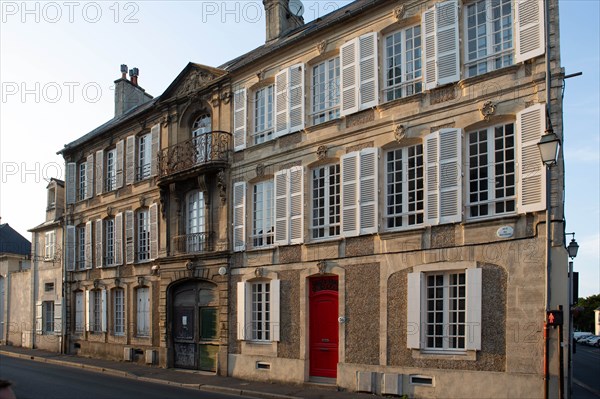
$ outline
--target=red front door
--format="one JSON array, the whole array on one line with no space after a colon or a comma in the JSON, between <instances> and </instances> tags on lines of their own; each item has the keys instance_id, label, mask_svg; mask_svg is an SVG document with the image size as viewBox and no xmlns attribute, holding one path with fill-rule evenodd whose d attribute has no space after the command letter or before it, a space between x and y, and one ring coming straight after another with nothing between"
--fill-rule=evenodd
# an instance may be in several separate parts
<instances>
[{"instance_id":1,"label":"red front door","mask_svg":"<svg viewBox=\"0 0 600 399\"><path fill-rule=\"evenodd\" d=\"M338 280L337 276L328 276L326 277L319 277L310 279L309 308L309 324L310 368L310 376L336 378L337 374L339 325L338 324Z\"/></svg>"}]
</instances>

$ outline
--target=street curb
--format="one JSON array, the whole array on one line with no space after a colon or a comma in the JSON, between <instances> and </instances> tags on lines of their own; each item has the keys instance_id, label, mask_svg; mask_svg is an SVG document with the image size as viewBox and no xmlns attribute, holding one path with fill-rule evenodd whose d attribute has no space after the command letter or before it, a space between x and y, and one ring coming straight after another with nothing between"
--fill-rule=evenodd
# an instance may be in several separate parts
<instances>
[{"instance_id":1,"label":"street curb","mask_svg":"<svg viewBox=\"0 0 600 399\"><path fill-rule=\"evenodd\" d=\"M217 385L181 383L162 379L138 376L124 371L62 360L51 359L7 351L0 350L0 355L27 360L76 368L86 369L87 370L140 381L172 386L195 390L235 395L253 398L268 399L301 399L300 397L243 389L218 386Z\"/></svg>"}]
</instances>

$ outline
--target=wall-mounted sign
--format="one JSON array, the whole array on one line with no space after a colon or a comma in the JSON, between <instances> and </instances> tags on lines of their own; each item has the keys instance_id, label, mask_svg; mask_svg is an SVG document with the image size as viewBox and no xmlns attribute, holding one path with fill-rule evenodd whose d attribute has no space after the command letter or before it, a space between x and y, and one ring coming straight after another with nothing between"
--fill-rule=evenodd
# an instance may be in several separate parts
<instances>
[{"instance_id":1,"label":"wall-mounted sign","mask_svg":"<svg viewBox=\"0 0 600 399\"><path fill-rule=\"evenodd\" d=\"M514 232L514 231L513 227L509 226L501 226L497 231L497 233L496 233L499 238L510 238L513 236Z\"/></svg>"}]
</instances>

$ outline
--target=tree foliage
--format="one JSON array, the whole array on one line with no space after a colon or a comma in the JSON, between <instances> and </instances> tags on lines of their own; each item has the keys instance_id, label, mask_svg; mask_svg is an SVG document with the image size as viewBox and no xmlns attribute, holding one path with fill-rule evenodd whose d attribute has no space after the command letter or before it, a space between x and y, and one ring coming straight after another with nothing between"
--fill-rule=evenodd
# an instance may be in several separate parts
<instances>
[{"instance_id":1,"label":"tree foliage","mask_svg":"<svg viewBox=\"0 0 600 399\"><path fill-rule=\"evenodd\" d=\"M594 310L600 307L600 294L596 294L585 298L579 298L579 299L573 310L573 319L575 330L595 333L594 319L595 315Z\"/></svg>"}]
</instances>

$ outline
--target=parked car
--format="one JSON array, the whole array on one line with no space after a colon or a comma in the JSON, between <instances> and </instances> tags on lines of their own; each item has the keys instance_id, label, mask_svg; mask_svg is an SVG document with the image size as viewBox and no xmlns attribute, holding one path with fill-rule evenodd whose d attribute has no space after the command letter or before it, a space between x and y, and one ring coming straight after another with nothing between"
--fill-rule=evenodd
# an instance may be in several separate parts
<instances>
[{"instance_id":1,"label":"parked car","mask_svg":"<svg viewBox=\"0 0 600 399\"><path fill-rule=\"evenodd\" d=\"M600 347L600 336L591 336L593 337L589 337L585 342L587 345L591 346Z\"/></svg>"},{"instance_id":2,"label":"parked car","mask_svg":"<svg viewBox=\"0 0 600 399\"><path fill-rule=\"evenodd\" d=\"M588 338L595 336L590 332L574 332L573 335L576 342L581 343Z\"/></svg>"}]
</instances>

